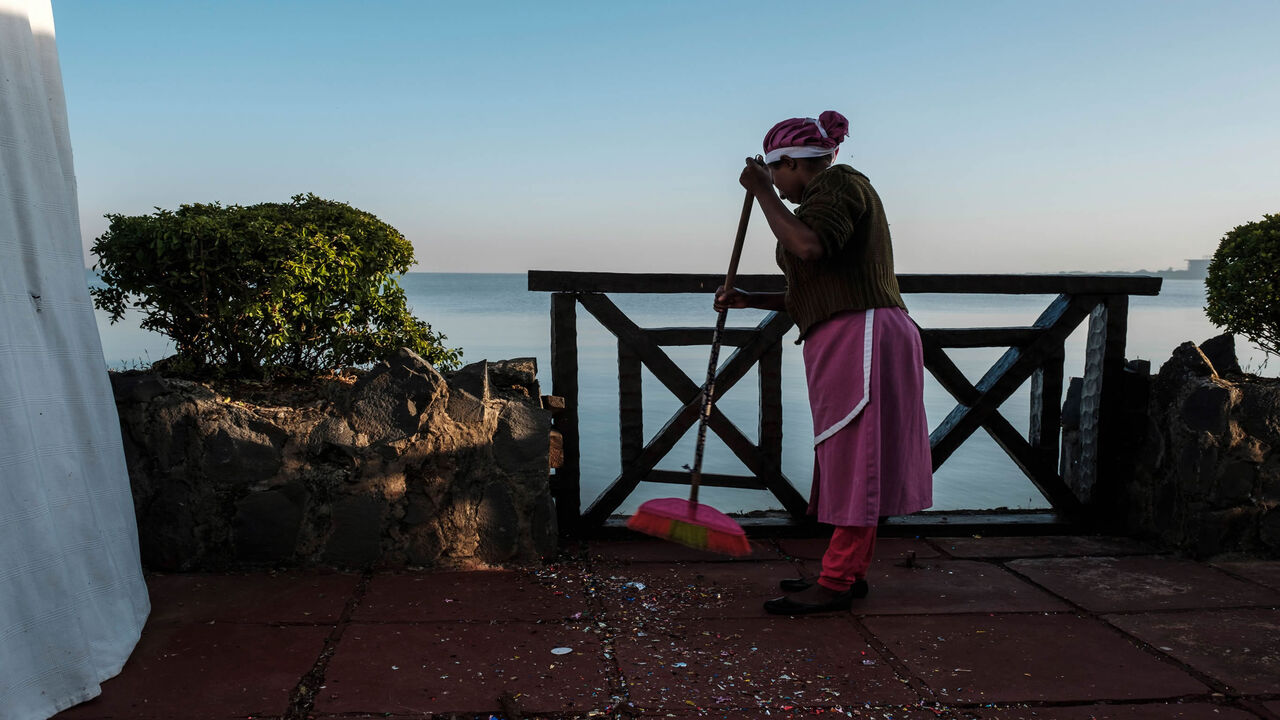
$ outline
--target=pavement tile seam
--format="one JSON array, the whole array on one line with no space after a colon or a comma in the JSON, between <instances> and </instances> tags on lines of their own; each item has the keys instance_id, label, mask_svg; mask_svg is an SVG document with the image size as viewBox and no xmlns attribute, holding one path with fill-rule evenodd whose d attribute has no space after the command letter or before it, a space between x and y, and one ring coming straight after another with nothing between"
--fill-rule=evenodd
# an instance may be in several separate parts
<instances>
[{"instance_id":1,"label":"pavement tile seam","mask_svg":"<svg viewBox=\"0 0 1280 720\"><path fill-rule=\"evenodd\" d=\"M1134 556L1174 554L1174 551L1157 547L1138 540L1120 535L1101 535L1064 533L1030 534L1008 533L996 531L987 534L967 535L935 535L916 538L935 545L950 555L966 559L982 557L993 559L1096 557L1117 555ZM975 540L982 544L997 544L997 549L985 548L981 554L975 554L972 549ZM1014 543L1022 542L1024 547L1002 548L998 547L1000 543ZM1026 547L1038 543L1042 547Z\"/></svg>"},{"instance_id":2,"label":"pavement tile seam","mask_svg":"<svg viewBox=\"0 0 1280 720\"><path fill-rule=\"evenodd\" d=\"M1280 610L1280 605L1269 605L1243 604L1241 605L1217 605L1198 607L1182 607L1099 611L1091 613L1099 617L1112 616L1155 615L1176 615L1190 612L1205 611L1238 611L1261 610Z\"/></svg>"},{"instance_id":3,"label":"pavement tile seam","mask_svg":"<svg viewBox=\"0 0 1280 720\"><path fill-rule=\"evenodd\" d=\"M1213 694L1233 698L1244 698L1243 694L1232 691L1228 685L1203 671L1179 659L1171 652L1165 651L1135 634L1110 621L1107 616L1123 616L1145 614L1136 612L1127 612L1123 613L1089 613L1095 618L1147 654L1184 672L1211 689ZM1166 611L1144 613L1150 615L1166 615L1178 613L1192 613L1196 610L1170 610ZM1257 609L1256 605L1244 609ZM1221 610L1215 607L1214 611Z\"/></svg>"},{"instance_id":4,"label":"pavement tile seam","mask_svg":"<svg viewBox=\"0 0 1280 720\"><path fill-rule=\"evenodd\" d=\"M1225 609L1262 608L1276 607L1280 596L1275 588L1243 578L1237 578L1225 570L1208 563L1199 562L1173 554L1143 556L1086 556L1067 560L1096 560L1098 565L1114 567L1146 559L1155 559L1167 568L1156 571L1140 568L1135 571L1127 570L1115 570L1120 575L1131 574L1138 578L1150 574L1159 579L1161 573L1176 569L1180 566L1206 568L1209 576L1215 576L1215 587L1222 587L1233 584L1241 584L1254 591L1260 591L1263 596L1250 599L1237 599L1229 605L1220 597L1204 598L1201 603L1179 604L1164 608L1144 604L1133 609L1114 606L1114 602L1102 602L1081 593L1081 586L1068 583L1060 591L1056 591L1014 566L1022 563L1023 559L1012 559L1004 560L1009 571L1053 594L1074 607L1079 607L1082 611L1102 614L1141 611L1153 611L1221 608ZM1066 596L1069 591L1082 599L1074 600ZM1050 581L1054 577L1052 573L1045 573L1045 579ZM1198 578L1194 582L1209 582L1210 578ZM1034 573L1034 564L1030 567Z\"/></svg>"},{"instance_id":5,"label":"pavement tile seam","mask_svg":"<svg viewBox=\"0 0 1280 720\"><path fill-rule=\"evenodd\" d=\"M352 619L369 587L373 577L373 571L365 571L347 599L338 622L328 637L311 668L299 678L298 682L290 693L288 711L280 720L302 720L311 716L318 689L324 685L326 672L330 661L336 652L343 636L352 623Z\"/></svg>"},{"instance_id":6,"label":"pavement tile seam","mask_svg":"<svg viewBox=\"0 0 1280 720\"><path fill-rule=\"evenodd\" d=\"M1217 613L1222 612L1267 610L1280 608L1260 608L1253 606L1240 608L1218 608L1173 610L1161 612L1136 612L1099 614L1099 619L1147 650L1151 654L1159 656L1170 664L1183 670L1212 689L1214 694L1244 700L1263 700L1280 699L1280 693L1269 693L1243 692L1232 687L1227 681L1219 679L1207 671L1203 671L1178 657L1176 648L1161 649L1155 643L1144 639L1137 634L1137 630L1128 630L1110 619L1137 616L1195 616L1205 612Z\"/></svg>"},{"instance_id":7,"label":"pavement tile seam","mask_svg":"<svg viewBox=\"0 0 1280 720\"><path fill-rule=\"evenodd\" d=\"M1097 620L1144 653L1184 672L1212 690L1212 694L1236 698L1243 697L1237 693L1232 693L1226 685L1194 667L1180 660L1171 654L1162 650L1132 633L1109 621L1105 615L1100 613L1089 613L1088 616Z\"/></svg>"},{"instance_id":8,"label":"pavement tile seam","mask_svg":"<svg viewBox=\"0 0 1280 720\"><path fill-rule=\"evenodd\" d=\"M1235 573L1228 569L1212 563L1201 563L1213 570L1232 579L1274 594L1276 593L1276 588L1270 586L1255 579ZM1252 607L1259 607L1255 603Z\"/></svg>"},{"instance_id":9,"label":"pavement tile seam","mask_svg":"<svg viewBox=\"0 0 1280 720\"><path fill-rule=\"evenodd\" d=\"M862 621L866 618L882 617L895 619L903 616L892 614L855 614L851 618L866 642L878 652L894 670L895 674L908 678L908 685L918 693L922 700L931 702L955 709L979 709L990 706L977 703L967 703L943 699L928 681L912 671L907 663L901 658L882 640L871 631ZM994 614L988 611L968 612L928 613L932 617L952 616L956 617L971 616L988 616ZM1032 612L1001 612L1000 615L1024 615L1029 616L1052 615L1077 615L1077 613L1066 613ZM1052 703L1040 703L1047 706Z\"/></svg>"},{"instance_id":10,"label":"pavement tile seam","mask_svg":"<svg viewBox=\"0 0 1280 720\"><path fill-rule=\"evenodd\" d=\"M1251 711L1268 720L1280 720L1280 697L1261 703L1247 703L1247 708Z\"/></svg>"},{"instance_id":11,"label":"pavement tile seam","mask_svg":"<svg viewBox=\"0 0 1280 720\"><path fill-rule=\"evenodd\" d=\"M1276 587L1263 582L1253 577L1236 572L1229 568L1216 563L1208 563L1210 566L1234 579L1265 590L1275 591Z\"/></svg>"},{"instance_id":12,"label":"pavement tile seam","mask_svg":"<svg viewBox=\"0 0 1280 720\"><path fill-rule=\"evenodd\" d=\"M1013 561L1023 558L1003 558L992 562L1023 581L1033 586L1066 604L1078 614L1095 617L1098 615L1077 602L1055 591L1015 568L1009 566Z\"/></svg>"},{"instance_id":13,"label":"pavement tile seam","mask_svg":"<svg viewBox=\"0 0 1280 720\"><path fill-rule=\"evenodd\" d=\"M593 559L587 556L578 564L578 578L586 589L586 594L592 613L592 619L585 622L594 622L601 629L600 640L607 664L606 685L612 693L615 707L631 707L630 692L617 654L617 639L621 629L609 622L607 608L598 586L600 574Z\"/></svg>"},{"instance_id":14,"label":"pavement tile seam","mask_svg":"<svg viewBox=\"0 0 1280 720\"><path fill-rule=\"evenodd\" d=\"M1100 707L1111 708L1124 708L1165 707L1192 704L1200 704L1243 711L1270 720L1272 716L1259 712L1248 699L1235 700L1208 693L1153 699L1115 699L1088 701L1029 701L990 703L962 702L939 702L935 708L943 713L938 717L947 718L986 718L985 712L1011 709L1041 711L1064 710L1092 710ZM975 715L954 715L949 713L975 713Z\"/></svg>"},{"instance_id":15,"label":"pavement tile seam","mask_svg":"<svg viewBox=\"0 0 1280 720\"><path fill-rule=\"evenodd\" d=\"M1266 720L1280 720L1280 712L1274 712L1266 706L1273 701L1277 701L1276 704L1280 707L1280 695L1250 698L1240 700L1238 707L1243 710L1250 712Z\"/></svg>"},{"instance_id":16,"label":"pavement tile seam","mask_svg":"<svg viewBox=\"0 0 1280 720\"><path fill-rule=\"evenodd\" d=\"M906 683L917 695L920 702L937 700L937 695L929 685L920 677L911 671L908 665L865 625L857 615L849 615L845 617L853 626L865 643L873 649L893 671L896 676L906 679Z\"/></svg>"},{"instance_id":17,"label":"pavement tile seam","mask_svg":"<svg viewBox=\"0 0 1280 720\"><path fill-rule=\"evenodd\" d=\"M901 608L861 611L855 603L854 614L865 617L888 615L983 614L995 611L1018 614L1025 613L1034 614L1081 611L1078 605L1062 600L1060 595L1050 591L1019 573L1009 570L1002 562L988 559L955 558L945 557L918 559L912 554L894 561L892 567L916 571L962 572L961 567L985 566L990 569L992 579L1008 578L1018 584L1026 584L1033 593L1043 593L1048 603L1031 603L1035 607L990 607L965 610L952 609L942 610L931 608L910 610ZM820 572L820 561L808 564L802 563L802 574L807 577L816 577ZM874 565L868 576L872 594L876 593L878 578L877 569ZM1031 594L1024 598L1034 598Z\"/></svg>"},{"instance_id":18,"label":"pavement tile seam","mask_svg":"<svg viewBox=\"0 0 1280 720\"><path fill-rule=\"evenodd\" d=\"M1012 558L999 558L991 561L1036 587L1068 604L1072 609L1067 611L1049 612L1026 611L1022 612L1001 612L1002 615L1071 615L1098 621L1142 652L1191 676L1211 689L1215 695L1237 698L1246 697L1237 693L1232 693L1226 685L1183 662L1107 620L1107 615L1118 616L1149 614L1178 614L1194 611L1186 609L1173 609L1154 611L1135 611L1100 613L1089 610L1004 564ZM948 612L929 614L938 618L942 616L988 615L988 612ZM854 613L858 618L892 617L892 614ZM1234 608L1213 608L1218 609L1260 609L1255 604Z\"/></svg>"},{"instance_id":19,"label":"pavement tile seam","mask_svg":"<svg viewBox=\"0 0 1280 720\"><path fill-rule=\"evenodd\" d=\"M1154 694L1142 695L1097 695L1057 699L1038 699L1026 698L998 701L1023 706L1063 707L1104 704L1158 705L1172 703L1193 703L1237 701L1245 698L1241 694L1224 692L1221 684L1208 681L1204 674L1190 670L1184 663L1173 661L1162 653L1154 652L1147 644L1137 641L1100 618L1088 613L1054 613L1054 615L1074 617L1079 620L1088 622L1105 634L1112 634L1136 651L1150 658L1155 664L1186 675L1203 689L1195 692L1186 689L1179 695L1165 694L1168 689L1162 688ZM945 698L945 687L940 695L943 703L949 706L983 708L990 707L976 701L953 697ZM929 619L941 619L954 614L930 614ZM1015 613L988 613L1004 618ZM1040 615L1040 613L1019 613L1024 616ZM892 620L903 619L899 616L885 618Z\"/></svg>"}]
</instances>

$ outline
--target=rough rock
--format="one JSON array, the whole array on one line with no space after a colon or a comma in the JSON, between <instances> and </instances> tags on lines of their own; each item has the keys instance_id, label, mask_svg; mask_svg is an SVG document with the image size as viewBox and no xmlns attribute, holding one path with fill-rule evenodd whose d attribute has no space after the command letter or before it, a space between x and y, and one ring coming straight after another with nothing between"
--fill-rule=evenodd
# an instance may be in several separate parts
<instances>
[{"instance_id":1,"label":"rough rock","mask_svg":"<svg viewBox=\"0 0 1280 720\"><path fill-rule=\"evenodd\" d=\"M160 375L134 372L113 374L145 565L154 570L223 569L249 565L365 567L426 566L466 567L531 561L555 553L558 534L548 475L549 412L542 409L532 362L476 363L446 377L411 351L406 350L369 370L319 380L310 388L215 387Z\"/></svg>"},{"instance_id":2,"label":"rough rock","mask_svg":"<svg viewBox=\"0 0 1280 720\"><path fill-rule=\"evenodd\" d=\"M1230 336L1219 336L1199 346L1189 342L1179 346L1154 379L1148 408L1149 428L1143 449L1115 498L1125 519L1122 529L1200 558L1226 553L1280 557L1280 452L1280 380L1241 373Z\"/></svg>"},{"instance_id":3,"label":"rough rock","mask_svg":"<svg viewBox=\"0 0 1280 720\"><path fill-rule=\"evenodd\" d=\"M537 365L536 358L528 357L495 362L490 369L493 384L498 390L517 394L525 398L535 399L540 397L539 384L537 380Z\"/></svg>"},{"instance_id":4,"label":"rough rock","mask_svg":"<svg viewBox=\"0 0 1280 720\"><path fill-rule=\"evenodd\" d=\"M1199 348L1214 369L1217 374L1225 376L1233 376L1243 374L1235 349L1234 335L1228 333L1214 337L1200 344Z\"/></svg>"}]
</instances>

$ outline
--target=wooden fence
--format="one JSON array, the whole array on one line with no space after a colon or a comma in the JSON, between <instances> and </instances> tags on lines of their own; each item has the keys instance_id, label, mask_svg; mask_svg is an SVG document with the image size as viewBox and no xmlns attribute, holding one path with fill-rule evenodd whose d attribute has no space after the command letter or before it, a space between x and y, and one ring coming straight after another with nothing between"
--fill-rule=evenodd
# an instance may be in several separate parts
<instances>
[{"instance_id":1,"label":"wooden fence","mask_svg":"<svg viewBox=\"0 0 1280 720\"><path fill-rule=\"evenodd\" d=\"M1056 510L1068 516L1080 510L1081 502L1061 476L1060 433L1066 338L1087 319L1088 325L1080 420L1080 449L1076 471L1089 485L1108 481L1108 449L1119 427L1121 378L1123 371L1129 295L1157 295L1162 279L1145 275L899 275L902 293L1040 295L1054 296L1032 325L1017 327L921 328L925 366L958 404L930 434L933 468L937 469L979 428L985 429ZM654 469L698 418L701 381L688 377L661 348L668 346L711 344L712 328L640 328L608 298L608 293L710 293L724 281L722 275L640 274L528 271L528 290L551 292L551 393L565 398L566 408L554 419L554 427L563 437L564 459L551 480L562 529L588 530L603 525L640 482L687 484L688 474ZM722 344L736 349L719 367L714 392L721 397L755 365L759 374L759 442L753 443L718 410L708 424L749 471L749 476L703 475L703 485L770 490L794 520L803 522L806 502L782 472L781 339L793 325L786 313L770 313L753 329L727 329ZM580 305L618 339L620 474L599 497L582 510L578 412L577 309ZM683 405L647 443L643 437L640 383L645 366ZM969 381L948 356L946 348L1008 348L976 384ZM1031 384L1030 425L1026 438L1000 413L1000 405L1028 380ZM785 281L777 275L744 275L735 284L751 291L782 291Z\"/></svg>"}]
</instances>

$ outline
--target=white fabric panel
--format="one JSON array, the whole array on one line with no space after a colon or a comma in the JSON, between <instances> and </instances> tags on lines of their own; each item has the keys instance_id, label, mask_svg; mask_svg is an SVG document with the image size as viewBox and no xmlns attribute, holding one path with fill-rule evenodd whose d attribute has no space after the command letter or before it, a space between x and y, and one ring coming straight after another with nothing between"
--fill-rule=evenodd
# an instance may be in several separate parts
<instances>
[{"instance_id":1,"label":"white fabric panel","mask_svg":"<svg viewBox=\"0 0 1280 720\"><path fill-rule=\"evenodd\" d=\"M115 408L87 288L67 117L49 0L0 0L0 720L42 719L101 693L99 683L117 674L135 646L150 608L141 571L135 518Z\"/></svg>"}]
</instances>

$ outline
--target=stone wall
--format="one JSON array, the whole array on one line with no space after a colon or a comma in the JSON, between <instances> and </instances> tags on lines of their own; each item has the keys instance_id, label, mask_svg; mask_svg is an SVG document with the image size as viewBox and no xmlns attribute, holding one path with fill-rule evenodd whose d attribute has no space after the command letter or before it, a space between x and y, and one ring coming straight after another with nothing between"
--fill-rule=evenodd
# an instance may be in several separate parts
<instances>
[{"instance_id":1,"label":"stone wall","mask_svg":"<svg viewBox=\"0 0 1280 720\"><path fill-rule=\"evenodd\" d=\"M1133 469L1114 497L1127 531L1146 537L1201 558L1230 553L1280 557L1280 380L1243 374L1237 362L1231 336L1220 336L1198 346L1188 341L1179 347L1151 381L1148 427Z\"/></svg>"},{"instance_id":2,"label":"stone wall","mask_svg":"<svg viewBox=\"0 0 1280 720\"><path fill-rule=\"evenodd\" d=\"M144 566L165 570L219 569L247 565L325 565L346 568L377 566L476 566L533 560L556 551L557 528L548 482L549 412L541 407L534 359L476 363L446 377L409 350L369 370L329 378L306 388L285 389L246 385L223 388L133 371L112 376L138 518Z\"/></svg>"}]
</instances>

